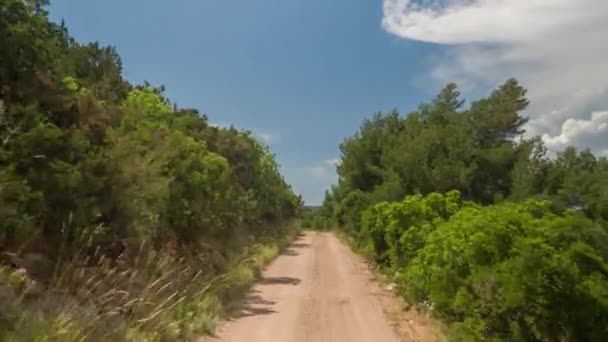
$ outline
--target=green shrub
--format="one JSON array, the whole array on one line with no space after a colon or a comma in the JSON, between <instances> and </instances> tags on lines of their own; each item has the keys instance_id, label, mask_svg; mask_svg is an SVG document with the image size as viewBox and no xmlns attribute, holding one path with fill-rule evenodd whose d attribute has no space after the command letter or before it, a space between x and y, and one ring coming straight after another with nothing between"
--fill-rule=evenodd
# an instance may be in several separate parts
<instances>
[{"instance_id":1,"label":"green shrub","mask_svg":"<svg viewBox=\"0 0 608 342\"><path fill-rule=\"evenodd\" d=\"M459 191L452 191L445 195L433 193L425 197L418 195L409 196L400 202L384 202L368 208L362 215L362 228L359 235L360 247L365 254L376 256L378 260L391 267L401 267L409 262L423 246L428 235L438 223L448 218L461 208L462 204Z\"/></svg>"},{"instance_id":2,"label":"green shrub","mask_svg":"<svg viewBox=\"0 0 608 342\"><path fill-rule=\"evenodd\" d=\"M358 232L361 227L361 217L362 213L371 203L369 195L361 191L357 190L350 193L339 203L335 210L335 216L338 224L342 227L349 230L354 233Z\"/></svg>"},{"instance_id":3,"label":"green shrub","mask_svg":"<svg viewBox=\"0 0 608 342\"><path fill-rule=\"evenodd\" d=\"M533 201L510 203L484 207L462 202L457 191L443 195L434 193L424 197L419 195L409 196L402 202L382 203L373 206L364 211L359 239L360 248L368 254L375 257L394 272L394 280L400 293L412 302L428 306L434 314L451 324L451 339L467 341L505 340L526 341L559 340L596 341L608 334L608 257L606 245L608 234L605 228L582 215L572 211L561 214L554 213L549 202Z\"/></svg>"}]
</instances>

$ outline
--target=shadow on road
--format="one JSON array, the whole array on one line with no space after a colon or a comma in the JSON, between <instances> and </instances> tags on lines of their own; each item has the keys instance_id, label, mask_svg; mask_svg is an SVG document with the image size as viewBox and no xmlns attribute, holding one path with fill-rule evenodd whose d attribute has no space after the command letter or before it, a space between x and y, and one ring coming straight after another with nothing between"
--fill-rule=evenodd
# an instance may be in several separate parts
<instances>
[{"instance_id":1,"label":"shadow on road","mask_svg":"<svg viewBox=\"0 0 608 342\"><path fill-rule=\"evenodd\" d=\"M306 243L298 242L297 241L293 243L281 253L281 255L292 256L297 256L299 255L298 250L300 249L309 248L311 244Z\"/></svg>"},{"instance_id":2,"label":"shadow on road","mask_svg":"<svg viewBox=\"0 0 608 342\"><path fill-rule=\"evenodd\" d=\"M273 308L276 303L277 302L263 298L260 291L253 288L249 292L242 300L238 306L229 316L229 320L235 320L246 317L273 314L278 312ZM289 286L297 286L302 282L298 278L283 276L278 277L262 277L257 283L258 285L267 286L278 286L282 285ZM303 234L286 249L280 255L295 256L299 255L299 249L311 248L311 245L302 241Z\"/></svg>"},{"instance_id":3,"label":"shadow on road","mask_svg":"<svg viewBox=\"0 0 608 342\"><path fill-rule=\"evenodd\" d=\"M280 253L280 255L285 256L297 256L300 254L297 251L291 248L288 248L286 249Z\"/></svg>"},{"instance_id":4,"label":"shadow on road","mask_svg":"<svg viewBox=\"0 0 608 342\"><path fill-rule=\"evenodd\" d=\"M273 309L273 307L276 303L275 301L265 299L260 294L259 290L251 289L249 293L243 300L239 307L230 315L230 319L233 320L245 317L272 314L278 312ZM286 285L295 286L301 283L301 279L290 277L264 277L257 283L260 285L266 285L270 286L275 285Z\"/></svg>"},{"instance_id":5,"label":"shadow on road","mask_svg":"<svg viewBox=\"0 0 608 342\"><path fill-rule=\"evenodd\" d=\"M245 317L262 315L266 315L276 313L272 308L276 301L267 300L258 295L256 291L251 291L250 295L247 295L239 309L234 312L230 315L230 319L237 319Z\"/></svg>"},{"instance_id":6,"label":"shadow on road","mask_svg":"<svg viewBox=\"0 0 608 342\"><path fill-rule=\"evenodd\" d=\"M264 277L259 283L262 285L290 285L294 286L300 284L301 280L297 278L287 277Z\"/></svg>"}]
</instances>

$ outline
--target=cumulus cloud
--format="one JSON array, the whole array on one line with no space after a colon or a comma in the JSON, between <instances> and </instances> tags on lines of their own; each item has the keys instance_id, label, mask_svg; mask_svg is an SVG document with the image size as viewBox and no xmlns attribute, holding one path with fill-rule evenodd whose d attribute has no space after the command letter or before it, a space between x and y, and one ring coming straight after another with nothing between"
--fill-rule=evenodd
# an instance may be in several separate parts
<instances>
[{"instance_id":1,"label":"cumulus cloud","mask_svg":"<svg viewBox=\"0 0 608 342\"><path fill-rule=\"evenodd\" d=\"M558 135L552 136L549 134L544 134L543 139L549 148L553 150L561 150L571 145L580 146L598 146L597 153L604 156L608 156L608 150L600 148L605 144L608 137L608 111L603 112L595 112L591 114L591 119L587 120L581 119L567 119L562 126L561 131Z\"/></svg>"},{"instance_id":2,"label":"cumulus cloud","mask_svg":"<svg viewBox=\"0 0 608 342\"><path fill-rule=\"evenodd\" d=\"M573 27L578 28L583 21L604 19L596 11L588 11L604 1L602 0L447 0L442 1L434 0L419 1L407 0L385 0L383 26L390 32L403 37L430 42L451 44L462 43L532 42L560 32L565 33L570 32Z\"/></svg>"},{"instance_id":3,"label":"cumulus cloud","mask_svg":"<svg viewBox=\"0 0 608 342\"><path fill-rule=\"evenodd\" d=\"M555 143L554 137L564 137L564 126L570 135L573 123L596 123L595 115L608 110L608 45L604 42L608 34L608 1L601 0L384 0L384 14L382 25L386 31L402 38L444 45L443 53L439 57L439 61L431 70L429 76L440 83L457 82L467 91L475 93L494 87L509 77L517 77L529 90L529 96L532 102L527 114L531 119L527 128L530 135L542 135L550 148L560 148L564 145ZM583 139L570 137L566 141L579 147L590 147L597 153L608 149L608 141L603 130L585 129L579 134L594 135Z\"/></svg>"}]
</instances>

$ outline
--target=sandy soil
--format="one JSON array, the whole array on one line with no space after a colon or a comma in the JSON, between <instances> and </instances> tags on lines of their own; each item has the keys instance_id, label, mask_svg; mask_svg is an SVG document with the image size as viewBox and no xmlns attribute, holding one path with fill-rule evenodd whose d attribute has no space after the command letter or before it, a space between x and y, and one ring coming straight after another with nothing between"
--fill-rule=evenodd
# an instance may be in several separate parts
<instances>
[{"instance_id":1,"label":"sandy soil","mask_svg":"<svg viewBox=\"0 0 608 342\"><path fill-rule=\"evenodd\" d=\"M360 258L331 233L308 232L304 234L296 241L264 271L262 280L252 289L241 307L228 322L219 328L215 337L202 337L199 342L223 341L230 342L295 342L312 341L316 342L343 341L355 342L372 341L392 342L401 341L436 341L432 328L424 318L403 310L403 304L378 282L373 279L372 273Z\"/></svg>"}]
</instances>

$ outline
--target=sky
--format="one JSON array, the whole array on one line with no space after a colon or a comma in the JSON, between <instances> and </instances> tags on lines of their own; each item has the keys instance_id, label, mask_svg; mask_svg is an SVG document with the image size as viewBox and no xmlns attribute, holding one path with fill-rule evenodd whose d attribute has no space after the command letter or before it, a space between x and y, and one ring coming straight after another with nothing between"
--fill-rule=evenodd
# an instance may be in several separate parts
<instances>
[{"instance_id":1,"label":"sky","mask_svg":"<svg viewBox=\"0 0 608 342\"><path fill-rule=\"evenodd\" d=\"M327 188L338 179L334 168L340 157L339 144L358 129L363 119L376 112L398 109L405 114L431 98L446 84L455 81L466 98L472 100L486 94L509 77L516 77L528 88L531 105L525 114L530 117L526 135L540 135L551 151L558 151L569 145L591 148L597 155L608 155L608 43L608 0L259 0L255 1L195 0L162 1L158 0L51 0L50 17L56 21L64 19L72 35L81 42L96 41L116 47L122 58L125 76L131 82L166 86L166 95L181 107L198 108L216 125L231 125L250 130L276 154L285 178L308 204L320 204Z\"/></svg>"}]
</instances>

